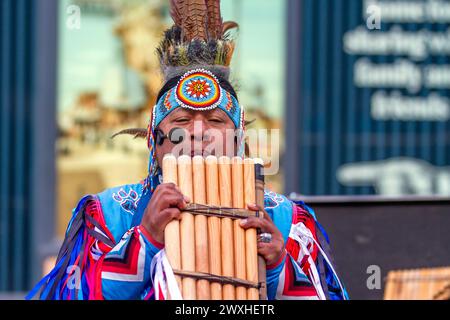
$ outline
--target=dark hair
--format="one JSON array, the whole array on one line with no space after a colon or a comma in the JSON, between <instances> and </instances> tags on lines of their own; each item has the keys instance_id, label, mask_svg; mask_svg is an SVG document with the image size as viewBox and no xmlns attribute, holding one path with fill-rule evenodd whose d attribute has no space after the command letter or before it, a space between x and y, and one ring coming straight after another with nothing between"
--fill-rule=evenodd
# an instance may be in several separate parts
<instances>
[{"instance_id":1,"label":"dark hair","mask_svg":"<svg viewBox=\"0 0 450 320\"><path fill-rule=\"evenodd\" d=\"M157 102L160 100L163 95L171 89L177 86L178 83L182 76L178 76L171 79L166 82L160 91L157 98ZM228 92L238 101L238 98L236 92L230 83L225 79L216 76L219 81L219 85L225 90Z\"/></svg>"}]
</instances>

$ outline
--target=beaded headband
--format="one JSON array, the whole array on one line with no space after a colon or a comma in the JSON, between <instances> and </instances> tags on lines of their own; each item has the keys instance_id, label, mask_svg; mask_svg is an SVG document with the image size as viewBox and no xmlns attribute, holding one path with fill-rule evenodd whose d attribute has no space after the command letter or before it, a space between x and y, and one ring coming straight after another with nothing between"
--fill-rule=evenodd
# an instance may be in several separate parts
<instances>
[{"instance_id":1,"label":"beaded headband","mask_svg":"<svg viewBox=\"0 0 450 320\"><path fill-rule=\"evenodd\" d=\"M154 125L156 129L164 119L171 113L179 107L196 111L204 111L219 108L227 114L233 122L237 129L242 128L242 109L237 100L233 95L221 87L219 81L215 75L209 71L202 69L197 69L186 72L180 79L175 87L167 91L159 100L154 110Z\"/></svg>"}]
</instances>

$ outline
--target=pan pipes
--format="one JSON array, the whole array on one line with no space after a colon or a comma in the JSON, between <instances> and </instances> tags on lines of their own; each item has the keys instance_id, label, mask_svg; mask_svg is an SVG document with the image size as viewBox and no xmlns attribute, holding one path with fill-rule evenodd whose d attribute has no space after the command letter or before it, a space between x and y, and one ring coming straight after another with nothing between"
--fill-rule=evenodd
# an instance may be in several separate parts
<instances>
[{"instance_id":1,"label":"pan pipes","mask_svg":"<svg viewBox=\"0 0 450 320\"><path fill-rule=\"evenodd\" d=\"M264 190L264 182L262 174L262 164L261 160L209 156L205 159L199 156L193 158L186 156L176 157L168 154L163 161L163 183L176 183L184 195L193 200L182 213L181 220L169 223L165 231L165 246L167 257L173 269L183 299L190 300L253 300L266 299L265 261L257 255L257 229L244 230L240 225L240 220L253 216L261 217L262 212L247 211L247 204L257 204L263 208Z\"/></svg>"}]
</instances>

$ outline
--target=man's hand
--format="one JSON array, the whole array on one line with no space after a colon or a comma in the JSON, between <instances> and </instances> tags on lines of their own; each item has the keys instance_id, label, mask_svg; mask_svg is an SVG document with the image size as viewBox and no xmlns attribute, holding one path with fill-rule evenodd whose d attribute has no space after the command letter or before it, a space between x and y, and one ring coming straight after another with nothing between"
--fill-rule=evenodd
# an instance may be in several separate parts
<instances>
[{"instance_id":1,"label":"man's hand","mask_svg":"<svg viewBox=\"0 0 450 320\"><path fill-rule=\"evenodd\" d=\"M160 184L155 190L144 214L141 224L150 234L155 240L162 244L164 243L164 231L168 223L174 220L181 220L181 210L185 209L190 200L182 194L178 187L174 184L170 183L168 184Z\"/></svg>"},{"instance_id":2,"label":"man's hand","mask_svg":"<svg viewBox=\"0 0 450 320\"><path fill-rule=\"evenodd\" d=\"M273 265L280 259L284 252L284 242L283 237L281 233L277 228L273 222L268 214L262 209L255 205L248 205L248 209L253 211L257 211L264 212L264 218L250 217L247 219L241 221L241 225L244 229L255 228L260 229L261 233L270 233L272 236L272 241L269 243L258 242L258 254L264 257L267 265Z\"/></svg>"}]
</instances>

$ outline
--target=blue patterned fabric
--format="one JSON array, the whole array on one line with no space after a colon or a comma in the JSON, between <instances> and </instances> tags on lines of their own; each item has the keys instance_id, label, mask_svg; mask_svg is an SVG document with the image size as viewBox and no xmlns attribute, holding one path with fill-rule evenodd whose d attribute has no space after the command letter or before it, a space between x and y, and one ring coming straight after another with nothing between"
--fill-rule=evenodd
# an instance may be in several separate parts
<instances>
[{"instance_id":1,"label":"blue patterned fabric","mask_svg":"<svg viewBox=\"0 0 450 320\"><path fill-rule=\"evenodd\" d=\"M67 231L67 236L55 267L32 291L27 298L31 298L41 290L41 299L154 299L154 291L152 283L152 276L149 271L152 258L164 247L155 241L140 225L144 213L152 193L140 183L109 189L99 194L83 198L75 210ZM317 286L312 280L309 266L304 264L305 258L313 257L317 248L313 247L303 248L306 254L299 254L298 248L302 248L303 242L294 241L299 220L295 213L300 211L298 206L283 196L266 190L265 195L265 209L283 236L285 243L291 243L286 248L286 254L276 265L268 267L267 274L268 299L318 299ZM329 267L325 267L323 283L327 288L329 299L347 299L347 293L338 287L337 277ZM70 267L76 265L80 273L80 285L72 285L78 279L73 277ZM304 221L309 226L317 220L304 209L302 216L312 221ZM310 260L315 267L317 260Z\"/></svg>"}]
</instances>

